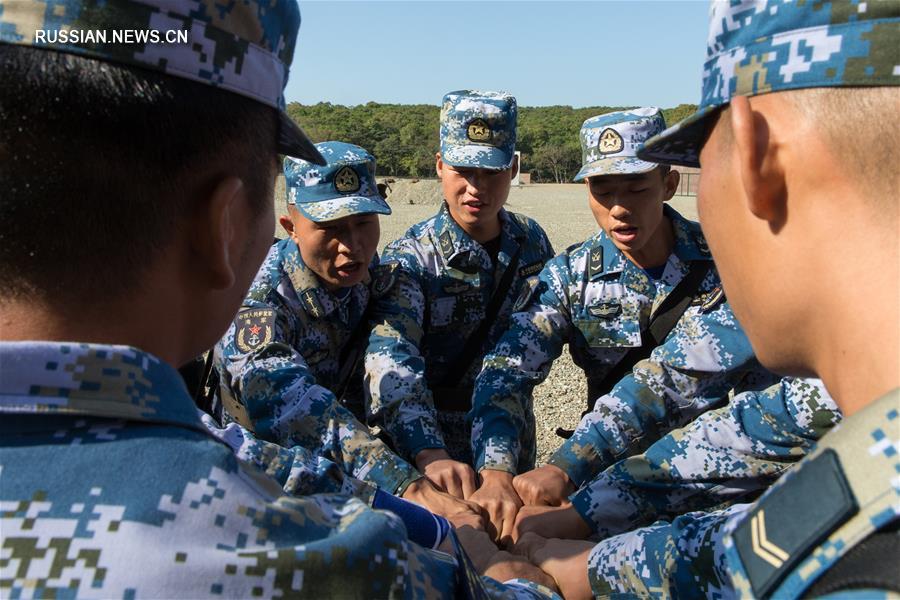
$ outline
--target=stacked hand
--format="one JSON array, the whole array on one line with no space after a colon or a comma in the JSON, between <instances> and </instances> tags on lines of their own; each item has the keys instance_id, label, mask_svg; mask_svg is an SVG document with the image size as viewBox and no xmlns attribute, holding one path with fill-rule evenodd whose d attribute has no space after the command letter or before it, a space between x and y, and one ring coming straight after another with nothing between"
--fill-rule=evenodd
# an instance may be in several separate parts
<instances>
[{"instance_id":1,"label":"stacked hand","mask_svg":"<svg viewBox=\"0 0 900 600\"><path fill-rule=\"evenodd\" d=\"M512 551L527 558L555 580L562 595L568 600L588 599L593 596L588 575L588 560L591 550L595 546L592 542L576 540L548 539L533 533L522 535Z\"/></svg>"}]
</instances>

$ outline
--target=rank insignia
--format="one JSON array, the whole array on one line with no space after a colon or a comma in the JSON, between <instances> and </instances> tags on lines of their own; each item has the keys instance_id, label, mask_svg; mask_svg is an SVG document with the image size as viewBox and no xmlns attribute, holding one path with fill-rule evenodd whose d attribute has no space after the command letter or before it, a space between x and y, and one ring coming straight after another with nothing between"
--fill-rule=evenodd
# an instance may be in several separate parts
<instances>
[{"instance_id":1,"label":"rank insignia","mask_svg":"<svg viewBox=\"0 0 900 600\"><path fill-rule=\"evenodd\" d=\"M304 291L300 295L300 300L308 314L315 318L319 318L323 316L325 312L313 289L310 288Z\"/></svg>"},{"instance_id":2,"label":"rank insignia","mask_svg":"<svg viewBox=\"0 0 900 600\"><path fill-rule=\"evenodd\" d=\"M372 284L372 294L376 297L380 297L392 287L396 281L397 277L396 271L399 266L399 262L392 262L379 265L376 269Z\"/></svg>"},{"instance_id":3,"label":"rank insignia","mask_svg":"<svg viewBox=\"0 0 900 600\"><path fill-rule=\"evenodd\" d=\"M239 350L246 353L252 352L272 341L274 332L275 311L267 308L250 308L239 312L235 320L236 331L235 340L236 345Z\"/></svg>"},{"instance_id":4,"label":"rank insignia","mask_svg":"<svg viewBox=\"0 0 900 600\"><path fill-rule=\"evenodd\" d=\"M518 297L512 309L512 312L519 312L529 305L534 290L537 286L538 280L537 278L532 278L527 280L526 280Z\"/></svg>"},{"instance_id":5,"label":"rank insignia","mask_svg":"<svg viewBox=\"0 0 900 600\"><path fill-rule=\"evenodd\" d=\"M349 166L344 166L335 174L334 181L334 186L337 191L341 193L350 193L358 191L361 187L359 177L353 168Z\"/></svg>"},{"instance_id":6,"label":"rank insignia","mask_svg":"<svg viewBox=\"0 0 900 600\"><path fill-rule=\"evenodd\" d=\"M717 306L720 302L724 300L724 291L721 285L708 292L700 295L692 303L692 305L699 305L701 312L705 313L710 311Z\"/></svg>"},{"instance_id":7,"label":"rank insignia","mask_svg":"<svg viewBox=\"0 0 900 600\"><path fill-rule=\"evenodd\" d=\"M544 263L543 261L537 261L537 262L521 267L519 271L519 276L525 278L540 272L543 267Z\"/></svg>"},{"instance_id":8,"label":"rank insignia","mask_svg":"<svg viewBox=\"0 0 900 600\"><path fill-rule=\"evenodd\" d=\"M597 275L601 274L603 271L603 248L599 246L598 247L590 249L589 253L588 274L589 281L591 280Z\"/></svg>"},{"instance_id":9,"label":"rank insignia","mask_svg":"<svg viewBox=\"0 0 900 600\"><path fill-rule=\"evenodd\" d=\"M471 285L465 282L459 281L455 281L450 283L444 284L442 288L444 292L455 295L459 294L468 290L471 288Z\"/></svg>"},{"instance_id":10,"label":"rank insignia","mask_svg":"<svg viewBox=\"0 0 900 600\"><path fill-rule=\"evenodd\" d=\"M467 136L470 141L481 143L490 142L492 138L492 132L488 124L482 118L476 118L469 122L467 126Z\"/></svg>"},{"instance_id":11,"label":"rank insignia","mask_svg":"<svg viewBox=\"0 0 900 600\"><path fill-rule=\"evenodd\" d=\"M613 129L607 128L601 132L599 137L598 150L601 154L611 154L621 152L624 147L624 142L620 134Z\"/></svg>"},{"instance_id":12,"label":"rank insignia","mask_svg":"<svg viewBox=\"0 0 900 600\"><path fill-rule=\"evenodd\" d=\"M621 313L622 307L619 302L604 302L588 308L588 310L591 315L605 320L609 320L613 319Z\"/></svg>"},{"instance_id":13,"label":"rank insignia","mask_svg":"<svg viewBox=\"0 0 900 600\"><path fill-rule=\"evenodd\" d=\"M453 254L455 250L449 231L445 231L440 235L439 240L440 249L445 259L449 259Z\"/></svg>"}]
</instances>

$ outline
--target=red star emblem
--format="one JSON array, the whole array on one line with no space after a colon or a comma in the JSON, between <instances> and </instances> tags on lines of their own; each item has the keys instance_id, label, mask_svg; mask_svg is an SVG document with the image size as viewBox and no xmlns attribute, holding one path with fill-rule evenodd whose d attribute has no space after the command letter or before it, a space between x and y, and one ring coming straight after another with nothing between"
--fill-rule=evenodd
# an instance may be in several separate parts
<instances>
[{"instance_id":1,"label":"red star emblem","mask_svg":"<svg viewBox=\"0 0 900 600\"><path fill-rule=\"evenodd\" d=\"M260 325L255 325L251 327L250 326L249 331L254 335L258 335L261 329Z\"/></svg>"}]
</instances>

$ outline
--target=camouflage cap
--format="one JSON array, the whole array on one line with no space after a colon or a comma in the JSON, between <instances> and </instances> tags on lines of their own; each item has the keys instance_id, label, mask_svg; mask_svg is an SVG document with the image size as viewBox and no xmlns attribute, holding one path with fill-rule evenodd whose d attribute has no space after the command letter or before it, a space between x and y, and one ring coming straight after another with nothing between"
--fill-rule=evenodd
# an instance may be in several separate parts
<instances>
[{"instance_id":1,"label":"camouflage cap","mask_svg":"<svg viewBox=\"0 0 900 600\"><path fill-rule=\"evenodd\" d=\"M317 162L322 160L306 135L286 114L283 94L300 24L300 14L296 0L245 0L235 3L220 3L209 0L182 2L174 0L0 0L0 43L15 44L75 54L98 60L145 68L219 88L250 98L277 109L280 116L278 152Z\"/></svg>"},{"instance_id":2,"label":"camouflage cap","mask_svg":"<svg viewBox=\"0 0 900 600\"><path fill-rule=\"evenodd\" d=\"M350 215L371 213L390 214L391 209L378 191L375 179L376 165L375 158L367 151L359 146L337 141L330 141L316 144L317 151L326 159L323 167L306 161L286 158L284 162L284 173L286 180L287 204L296 206L299 212L312 221L321 222L336 220Z\"/></svg>"},{"instance_id":3,"label":"camouflage cap","mask_svg":"<svg viewBox=\"0 0 900 600\"><path fill-rule=\"evenodd\" d=\"M636 150L644 141L665 130L665 120L660 110L654 106L614 112L586 119L580 130L580 138L582 150L582 166L573 181L580 181L590 176L633 173L645 173L657 167L657 163L643 161L637 157Z\"/></svg>"},{"instance_id":4,"label":"camouflage cap","mask_svg":"<svg viewBox=\"0 0 900 600\"><path fill-rule=\"evenodd\" d=\"M515 154L517 106L514 96L504 92L462 90L447 93L443 98L440 121L441 156L444 163L453 166L502 170L511 167Z\"/></svg>"},{"instance_id":5,"label":"camouflage cap","mask_svg":"<svg viewBox=\"0 0 900 600\"><path fill-rule=\"evenodd\" d=\"M815 1L767 0L715 1L711 3L707 56L703 71L702 96L698 112L651 139L637 152L640 159L699 167L699 153L704 141L709 116L736 95L753 96L771 92L814 87L849 86L894 86L900 84L900 3L896 0L877 1L851 0Z\"/></svg>"}]
</instances>

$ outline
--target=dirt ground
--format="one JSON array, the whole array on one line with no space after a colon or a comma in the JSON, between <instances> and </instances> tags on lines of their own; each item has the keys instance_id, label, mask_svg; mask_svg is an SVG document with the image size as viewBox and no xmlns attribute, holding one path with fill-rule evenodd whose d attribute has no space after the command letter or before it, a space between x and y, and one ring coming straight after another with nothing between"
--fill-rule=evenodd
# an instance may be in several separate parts
<instances>
[{"instance_id":1,"label":"dirt ground","mask_svg":"<svg viewBox=\"0 0 900 600\"><path fill-rule=\"evenodd\" d=\"M509 210L527 215L542 225L557 252L594 234L597 230L597 225L589 208L584 184L534 184L512 188L506 206ZM555 434L556 427L575 428L586 403L586 385L583 373L572 361L566 349L554 364L546 381L535 388L534 397L538 444L538 465L543 464L562 441ZM441 201L439 181L426 179L418 180L398 179L390 183L392 189L388 198L393 214L381 218L381 249L389 242L401 236L408 227L435 214ZM677 196L669 203L687 218L697 220L695 197ZM276 215L285 214L284 183L280 176L276 189ZM276 222L276 236L283 237L283 232Z\"/></svg>"}]
</instances>

